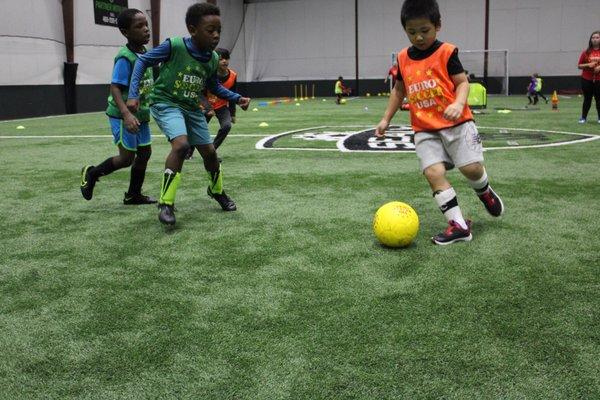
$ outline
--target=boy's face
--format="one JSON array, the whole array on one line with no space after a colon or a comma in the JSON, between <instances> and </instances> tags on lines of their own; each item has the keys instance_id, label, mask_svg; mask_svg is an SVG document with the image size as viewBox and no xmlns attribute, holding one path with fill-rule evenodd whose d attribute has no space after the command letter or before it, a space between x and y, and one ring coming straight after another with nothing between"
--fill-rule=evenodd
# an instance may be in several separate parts
<instances>
[{"instance_id":1,"label":"boy's face","mask_svg":"<svg viewBox=\"0 0 600 400\"><path fill-rule=\"evenodd\" d=\"M209 15L201 17L197 26L188 25L188 30L194 42L199 49L207 51L213 51L217 46L220 40L221 26L220 17L215 15Z\"/></svg>"},{"instance_id":2,"label":"boy's face","mask_svg":"<svg viewBox=\"0 0 600 400\"><path fill-rule=\"evenodd\" d=\"M221 70L224 70L228 68L229 64L229 59L224 58L220 58L219 61L219 66Z\"/></svg>"},{"instance_id":3,"label":"boy's face","mask_svg":"<svg viewBox=\"0 0 600 400\"><path fill-rule=\"evenodd\" d=\"M147 19L145 15L141 13L137 13L133 18L133 20L128 30L124 32L125 37L127 38L130 43L137 45L144 45L148 43L150 38L150 32Z\"/></svg>"},{"instance_id":4,"label":"boy's face","mask_svg":"<svg viewBox=\"0 0 600 400\"><path fill-rule=\"evenodd\" d=\"M441 28L441 25L437 26L432 23L428 18L418 18L414 19L411 19L406 22L405 30L410 41L418 50L426 50L435 42L437 34Z\"/></svg>"}]
</instances>

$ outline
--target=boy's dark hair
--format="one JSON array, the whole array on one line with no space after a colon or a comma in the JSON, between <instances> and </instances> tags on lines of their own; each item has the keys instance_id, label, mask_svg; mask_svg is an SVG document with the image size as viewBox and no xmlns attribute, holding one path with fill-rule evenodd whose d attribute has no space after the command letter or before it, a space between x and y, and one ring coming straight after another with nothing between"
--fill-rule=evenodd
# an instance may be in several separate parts
<instances>
[{"instance_id":1,"label":"boy's dark hair","mask_svg":"<svg viewBox=\"0 0 600 400\"><path fill-rule=\"evenodd\" d=\"M423 18L429 19L433 25L437 27L441 25L441 16L438 4L436 0L405 0L401 10L401 22L403 27L405 27L408 20Z\"/></svg>"},{"instance_id":2,"label":"boy's dark hair","mask_svg":"<svg viewBox=\"0 0 600 400\"><path fill-rule=\"evenodd\" d=\"M338 80L342 81L340 80L343 80L343 78L344 77L340 76L339 75Z\"/></svg>"},{"instance_id":3,"label":"boy's dark hair","mask_svg":"<svg viewBox=\"0 0 600 400\"><path fill-rule=\"evenodd\" d=\"M586 51L587 54L589 55L593 48L592 39L592 37L596 34L600 34L600 31L594 31L590 36L590 37L587 50Z\"/></svg>"},{"instance_id":4,"label":"boy's dark hair","mask_svg":"<svg viewBox=\"0 0 600 400\"><path fill-rule=\"evenodd\" d=\"M118 16L117 19L117 25L120 31L122 32L126 31L130 28L134 18L136 14L144 13L140 10L132 8L123 10Z\"/></svg>"},{"instance_id":5,"label":"boy's dark hair","mask_svg":"<svg viewBox=\"0 0 600 400\"><path fill-rule=\"evenodd\" d=\"M216 5L209 3L196 3L189 7L186 13L185 22L187 26L197 26L199 23L202 17L212 15L220 16L220 9Z\"/></svg>"},{"instance_id":6,"label":"boy's dark hair","mask_svg":"<svg viewBox=\"0 0 600 400\"><path fill-rule=\"evenodd\" d=\"M230 51L226 49L222 48L218 48L214 51L219 55L220 59L230 59Z\"/></svg>"}]
</instances>

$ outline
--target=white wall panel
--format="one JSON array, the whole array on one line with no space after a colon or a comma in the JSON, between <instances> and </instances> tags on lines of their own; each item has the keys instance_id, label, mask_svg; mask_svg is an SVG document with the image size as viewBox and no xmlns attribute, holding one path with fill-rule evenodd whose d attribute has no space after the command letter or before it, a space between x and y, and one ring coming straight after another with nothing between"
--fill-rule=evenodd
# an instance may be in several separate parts
<instances>
[{"instance_id":1,"label":"white wall panel","mask_svg":"<svg viewBox=\"0 0 600 400\"><path fill-rule=\"evenodd\" d=\"M355 72L354 0L274 0L243 5L243 0L217 0L222 12L223 30L220 46L232 49L231 66L239 72L241 81L333 79L340 75L352 80ZM577 57L586 45L592 31L600 28L600 0L491 0L490 31L490 49L510 49L511 76L528 75L535 71L543 75L575 75L580 72L576 68ZM61 0L0 0L0 84L61 84L65 55ZM409 45L400 23L401 0L359 0L359 46L360 78L383 78L390 63L390 53ZM118 29L94 24L92 0L75 0L74 4L75 18L75 61L79 63L78 84L99 84L108 82L112 68L112 60L117 50L125 41ZM483 48L484 0L439 0L442 17L441 40L453 42L462 50ZM184 20L186 9L197 0L162 0L161 40L174 35L188 35ZM129 6L148 12L150 0L129 0Z\"/></svg>"},{"instance_id":2,"label":"white wall panel","mask_svg":"<svg viewBox=\"0 0 600 400\"><path fill-rule=\"evenodd\" d=\"M277 2L255 3L247 5L244 29L244 41L236 46L235 53L238 53L238 46L241 46L245 55L246 68L240 80L278 80L333 79L342 74L349 75L354 69L354 17L353 8L348 6L353 4L353 0L329 0L327 7L323 7L320 0L298 0Z\"/></svg>"},{"instance_id":3,"label":"white wall panel","mask_svg":"<svg viewBox=\"0 0 600 400\"><path fill-rule=\"evenodd\" d=\"M14 1L0 0L1 9L0 16L0 85L27 85L62 84L62 67L66 56L64 42L64 35L62 19L62 8L59 0L26 0Z\"/></svg>"},{"instance_id":4,"label":"white wall panel","mask_svg":"<svg viewBox=\"0 0 600 400\"><path fill-rule=\"evenodd\" d=\"M20 0L16 1L8 0L0 0L0 35L11 35L55 39L53 40L64 41L62 10L61 0Z\"/></svg>"},{"instance_id":5,"label":"white wall panel","mask_svg":"<svg viewBox=\"0 0 600 400\"><path fill-rule=\"evenodd\" d=\"M161 42L169 37L178 36L187 36L188 32L185 23L185 14L189 6L197 2L194 0L163 0L161 3Z\"/></svg>"},{"instance_id":6,"label":"white wall panel","mask_svg":"<svg viewBox=\"0 0 600 400\"><path fill-rule=\"evenodd\" d=\"M56 42L24 38L0 38L0 85L48 85L63 84L63 64L66 57L64 44Z\"/></svg>"},{"instance_id":7,"label":"white wall panel","mask_svg":"<svg viewBox=\"0 0 600 400\"><path fill-rule=\"evenodd\" d=\"M77 84L105 84L110 82L113 65L113 60L119 48L126 43L126 39L116 27L94 24L94 18L93 1L75 0L74 5L74 24L75 52L75 62L79 64L78 69ZM150 24L150 0L128 0L129 7L138 9L145 13Z\"/></svg>"},{"instance_id":8,"label":"white wall panel","mask_svg":"<svg viewBox=\"0 0 600 400\"><path fill-rule=\"evenodd\" d=\"M491 2L490 29L490 48L506 49L510 50L510 74L514 76L526 76L536 71L542 75L579 75L576 65L580 53L586 46L591 32L600 28L600 0L571 0L567 1L555 0L507 0Z\"/></svg>"}]
</instances>

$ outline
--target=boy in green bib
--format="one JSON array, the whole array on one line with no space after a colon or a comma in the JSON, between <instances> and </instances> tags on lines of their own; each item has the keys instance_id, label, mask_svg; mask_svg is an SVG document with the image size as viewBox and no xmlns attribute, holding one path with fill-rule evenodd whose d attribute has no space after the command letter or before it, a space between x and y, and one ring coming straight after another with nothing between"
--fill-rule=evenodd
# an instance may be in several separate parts
<instances>
[{"instance_id":1,"label":"boy in green bib","mask_svg":"<svg viewBox=\"0 0 600 400\"><path fill-rule=\"evenodd\" d=\"M127 99L133 67L138 57L147 51L144 46L148 43L150 36L147 18L139 9L126 9L119 14L117 21L118 26L121 32L127 39L127 44L119 49L118 53L115 57L106 113L109 118L114 143L118 146L119 155L108 158L97 166L87 165L82 168L80 189L83 197L87 200L91 200L96 182L103 176L108 175L117 170L131 166L130 186L124 197L124 204L129 205L157 203L156 199L141 194L142 185L144 181L147 164L151 154L151 136L149 126L150 115L148 95L153 83L152 71L148 70L142 77L139 86L140 98L140 105L136 112L130 112L125 103Z\"/></svg>"},{"instance_id":2,"label":"boy in green bib","mask_svg":"<svg viewBox=\"0 0 600 400\"><path fill-rule=\"evenodd\" d=\"M127 105L131 111L137 110L139 105L138 84L147 68L160 64L160 74L151 94L151 114L171 144L171 150L166 160L159 202L159 219L162 224L172 225L176 222L174 210L176 192L181 179L182 165L192 145L197 149L202 158L209 177L208 195L217 201L224 211L235 211L236 205L223 190L221 166L212 142L205 117L199 107L201 93L206 87L218 97L235 102L244 110L248 108L250 100L221 86L216 75L219 57L214 50L219 42L221 27L219 7L209 3L196 3L188 8L186 15L186 24L190 37L172 37L138 59L135 65Z\"/></svg>"}]
</instances>

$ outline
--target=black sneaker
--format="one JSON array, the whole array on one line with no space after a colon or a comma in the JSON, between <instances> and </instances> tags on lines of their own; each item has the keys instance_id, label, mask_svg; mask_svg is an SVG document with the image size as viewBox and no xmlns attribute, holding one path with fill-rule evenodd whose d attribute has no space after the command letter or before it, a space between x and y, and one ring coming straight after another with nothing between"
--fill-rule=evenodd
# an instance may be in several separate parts
<instances>
[{"instance_id":1,"label":"black sneaker","mask_svg":"<svg viewBox=\"0 0 600 400\"><path fill-rule=\"evenodd\" d=\"M233 200L227 196L225 192L224 191L220 194L212 193L209 186L208 186L207 191L208 196L216 200L224 211L235 211L237 208Z\"/></svg>"},{"instance_id":2,"label":"black sneaker","mask_svg":"<svg viewBox=\"0 0 600 400\"><path fill-rule=\"evenodd\" d=\"M495 217L498 217L502 215L504 211L503 203L499 196L495 193L490 186L486 192L478 196L484 205L489 214Z\"/></svg>"},{"instance_id":3,"label":"black sneaker","mask_svg":"<svg viewBox=\"0 0 600 400\"><path fill-rule=\"evenodd\" d=\"M153 204L157 203L157 200L153 197L140 194L136 194L132 195L127 193L125 193L123 201L124 206L125 205L136 205L149 204Z\"/></svg>"},{"instance_id":4,"label":"black sneaker","mask_svg":"<svg viewBox=\"0 0 600 400\"><path fill-rule=\"evenodd\" d=\"M91 200L93 196L93 192L97 179L92 178L89 172L91 168L95 167L91 165L87 165L82 168L81 173L81 183L80 187L82 195L86 200Z\"/></svg>"},{"instance_id":5,"label":"black sneaker","mask_svg":"<svg viewBox=\"0 0 600 400\"><path fill-rule=\"evenodd\" d=\"M472 241L471 226L471 220L466 220L467 225L467 229L463 229L459 224L454 221L449 221L449 225L445 231L431 238L435 244L442 245L446 245L454 243L460 241Z\"/></svg>"},{"instance_id":6,"label":"black sneaker","mask_svg":"<svg viewBox=\"0 0 600 400\"><path fill-rule=\"evenodd\" d=\"M176 222L174 206L172 205L162 204L158 204L159 212L159 217L158 215L159 220L162 224L169 225L174 225Z\"/></svg>"}]
</instances>

